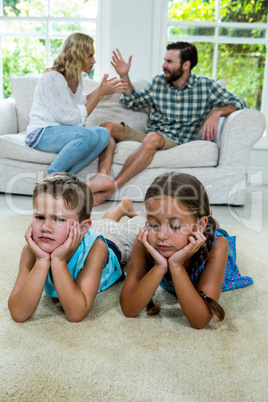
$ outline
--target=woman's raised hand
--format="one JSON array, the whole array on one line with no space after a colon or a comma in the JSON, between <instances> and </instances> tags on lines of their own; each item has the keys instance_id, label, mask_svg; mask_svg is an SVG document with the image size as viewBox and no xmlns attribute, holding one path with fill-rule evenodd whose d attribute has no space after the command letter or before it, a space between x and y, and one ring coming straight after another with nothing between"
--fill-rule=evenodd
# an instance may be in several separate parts
<instances>
[{"instance_id":1,"label":"woman's raised hand","mask_svg":"<svg viewBox=\"0 0 268 402\"><path fill-rule=\"evenodd\" d=\"M99 88L102 94L102 96L109 95L117 93L125 92L124 91L128 86L128 85L123 79L119 79L115 77L114 78L108 79L108 74L105 74L102 80Z\"/></svg>"},{"instance_id":2,"label":"woman's raised hand","mask_svg":"<svg viewBox=\"0 0 268 402\"><path fill-rule=\"evenodd\" d=\"M128 73L130 69L132 58L132 56L130 56L128 62L125 62L119 50L117 48L116 51L113 51L113 54L111 63L112 65L115 69L118 74L121 78L125 78Z\"/></svg>"}]
</instances>

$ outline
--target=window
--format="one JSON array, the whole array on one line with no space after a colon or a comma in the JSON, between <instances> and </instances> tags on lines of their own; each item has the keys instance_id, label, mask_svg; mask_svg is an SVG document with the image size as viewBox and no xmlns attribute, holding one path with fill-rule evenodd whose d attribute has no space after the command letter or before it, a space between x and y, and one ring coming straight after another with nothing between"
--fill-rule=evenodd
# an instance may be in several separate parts
<instances>
[{"instance_id":1,"label":"window","mask_svg":"<svg viewBox=\"0 0 268 402\"><path fill-rule=\"evenodd\" d=\"M0 69L1 97L7 98L10 94L11 90L8 78L11 75L39 74L43 72L46 67L51 66L53 60L61 48L63 41L72 33L76 31L83 32L91 36L96 40L97 24L97 11L98 9L97 0L0 0L0 26L1 40Z\"/></svg>"},{"instance_id":2,"label":"window","mask_svg":"<svg viewBox=\"0 0 268 402\"><path fill-rule=\"evenodd\" d=\"M223 78L227 80L227 89L244 98L250 108L264 110L264 105L268 106L268 94L262 89L268 86L264 81L265 65L268 61L267 50L268 30L267 9L267 0L170 0L168 4L168 42L181 41L194 42L198 50L199 62L193 71L198 74L203 74L218 79ZM266 81L268 76L266 72Z\"/></svg>"}]
</instances>

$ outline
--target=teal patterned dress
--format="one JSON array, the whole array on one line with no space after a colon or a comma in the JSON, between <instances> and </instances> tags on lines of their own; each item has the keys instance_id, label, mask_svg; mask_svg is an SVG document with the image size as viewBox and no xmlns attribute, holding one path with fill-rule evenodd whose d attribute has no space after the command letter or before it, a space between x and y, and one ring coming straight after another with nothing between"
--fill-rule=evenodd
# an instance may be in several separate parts
<instances>
[{"instance_id":1,"label":"teal patterned dress","mask_svg":"<svg viewBox=\"0 0 268 402\"><path fill-rule=\"evenodd\" d=\"M215 236L214 241L221 236L225 237L229 245L228 257L225 272L224 278L221 291L226 291L234 289L239 288L245 287L253 283L252 277L245 276L241 276L238 268L236 262L236 236L229 236L227 232L220 228L215 229ZM195 288L196 287L201 274L205 267L205 260L198 268L194 273L189 274L189 277ZM160 284L165 290L172 294L176 295L173 283L171 280L167 280L164 276Z\"/></svg>"}]
</instances>

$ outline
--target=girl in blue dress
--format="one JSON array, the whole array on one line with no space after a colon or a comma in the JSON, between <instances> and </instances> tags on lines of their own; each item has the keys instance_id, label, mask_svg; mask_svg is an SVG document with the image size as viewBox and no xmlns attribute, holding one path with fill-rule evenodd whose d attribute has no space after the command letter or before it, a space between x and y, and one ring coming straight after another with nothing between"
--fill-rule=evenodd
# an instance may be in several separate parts
<instances>
[{"instance_id":1,"label":"girl in blue dress","mask_svg":"<svg viewBox=\"0 0 268 402\"><path fill-rule=\"evenodd\" d=\"M160 310L153 304L152 298L159 285L176 296L185 315L192 327L197 329L205 327L215 314L220 320L224 319L225 314L218 302L221 291L246 286L253 282L251 278L241 276L236 265L235 244L235 238L230 238L226 232L221 229L216 229L216 222L211 215L208 197L204 187L196 178L188 174L178 173L168 173L157 177L148 189L145 198L146 215L147 219L145 227L141 230L134 244L129 269L121 293L120 302L123 313L129 317L134 317L147 306L149 313L156 313Z\"/></svg>"}]
</instances>

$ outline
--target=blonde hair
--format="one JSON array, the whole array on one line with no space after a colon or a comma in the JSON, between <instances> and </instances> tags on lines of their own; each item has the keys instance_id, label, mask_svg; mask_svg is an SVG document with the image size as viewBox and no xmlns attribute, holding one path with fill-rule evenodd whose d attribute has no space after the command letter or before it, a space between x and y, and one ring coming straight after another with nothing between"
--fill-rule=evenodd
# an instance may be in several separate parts
<instances>
[{"instance_id":1,"label":"blonde hair","mask_svg":"<svg viewBox=\"0 0 268 402\"><path fill-rule=\"evenodd\" d=\"M86 59L92 52L93 45L94 41L91 37L85 34L81 33L73 33L64 42L62 50L58 56L54 61L52 69L62 74L69 84L73 79L79 79L86 66Z\"/></svg>"},{"instance_id":2,"label":"blonde hair","mask_svg":"<svg viewBox=\"0 0 268 402\"><path fill-rule=\"evenodd\" d=\"M41 181L37 183L34 189L33 194L33 205L35 205L36 200L37 196L41 194L46 193L50 195L56 199L62 198L66 207L73 210L78 215L78 219L80 223L84 220L90 219L92 209L94 200L92 191L84 182L75 176L66 172L56 172L46 177Z\"/></svg>"}]
</instances>

